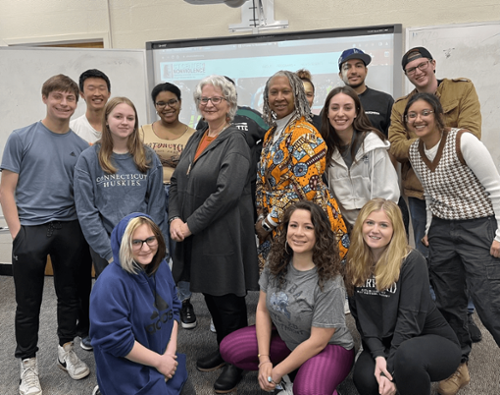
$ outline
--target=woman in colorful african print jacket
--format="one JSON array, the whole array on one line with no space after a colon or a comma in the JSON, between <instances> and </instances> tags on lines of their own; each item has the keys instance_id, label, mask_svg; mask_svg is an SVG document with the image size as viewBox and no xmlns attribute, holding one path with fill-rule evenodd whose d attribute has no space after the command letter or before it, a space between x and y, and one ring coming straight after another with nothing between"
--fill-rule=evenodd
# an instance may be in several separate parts
<instances>
[{"instance_id":1,"label":"woman in colorful african print jacket","mask_svg":"<svg viewBox=\"0 0 500 395\"><path fill-rule=\"evenodd\" d=\"M331 197L322 177L326 166L326 144L317 130L310 122L310 109L304 91L302 82L295 73L280 70L267 81L264 93L263 118L272 127L265 135L260 163L258 167L257 184L257 210L259 215L255 228L260 241L259 252L260 267L263 268L272 240L276 235L276 229L282 220L285 209L291 204L300 200L309 200L319 205L328 215L333 230L337 236L341 259L346 254L349 244L346 228L335 199Z\"/></svg>"}]
</instances>

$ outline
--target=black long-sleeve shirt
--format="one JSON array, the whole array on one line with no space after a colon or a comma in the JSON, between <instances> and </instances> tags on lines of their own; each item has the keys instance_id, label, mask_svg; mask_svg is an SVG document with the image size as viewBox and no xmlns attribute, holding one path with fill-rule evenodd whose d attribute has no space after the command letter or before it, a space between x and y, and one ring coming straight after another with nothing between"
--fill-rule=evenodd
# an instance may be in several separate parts
<instances>
[{"instance_id":1,"label":"black long-sleeve shirt","mask_svg":"<svg viewBox=\"0 0 500 395\"><path fill-rule=\"evenodd\" d=\"M431 334L442 336L458 344L458 340L444 318L436 307L430 296L428 273L427 265L424 257L416 250L412 250L402 263L399 279L388 289L381 291L376 290L376 281L374 277L370 277L362 287L356 287L353 297L349 298L350 308L363 342L374 358L381 356L387 358L387 368L389 372L393 373L393 358L399 346L406 340L420 335Z\"/></svg>"}]
</instances>

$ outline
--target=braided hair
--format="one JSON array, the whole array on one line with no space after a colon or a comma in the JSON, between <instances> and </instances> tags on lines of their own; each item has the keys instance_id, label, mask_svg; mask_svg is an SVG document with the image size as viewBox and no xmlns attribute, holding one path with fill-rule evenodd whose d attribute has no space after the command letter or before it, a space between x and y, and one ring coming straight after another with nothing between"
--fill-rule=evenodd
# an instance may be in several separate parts
<instances>
[{"instance_id":1,"label":"braided hair","mask_svg":"<svg viewBox=\"0 0 500 395\"><path fill-rule=\"evenodd\" d=\"M271 109L269 103L269 89L270 83L274 77L283 77L287 78L293 93L294 101L295 113L290 122L292 122L304 116L309 123L311 120L311 111L305 93L302 81L295 73L283 70L276 73L267 80L265 87L264 94L263 117L266 123L271 126L276 126L276 115Z\"/></svg>"}]
</instances>

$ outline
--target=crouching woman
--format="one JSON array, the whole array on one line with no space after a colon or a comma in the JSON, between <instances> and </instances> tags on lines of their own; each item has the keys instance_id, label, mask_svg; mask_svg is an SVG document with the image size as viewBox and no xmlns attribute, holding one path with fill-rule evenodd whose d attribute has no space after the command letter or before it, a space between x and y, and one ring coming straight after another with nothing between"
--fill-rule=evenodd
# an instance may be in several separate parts
<instances>
[{"instance_id":1,"label":"crouching woman","mask_svg":"<svg viewBox=\"0 0 500 395\"><path fill-rule=\"evenodd\" d=\"M111 234L111 243L113 254L113 261L102 273L96 282L91 294L90 318L91 324L90 331L96 364L96 374L100 393L104 395L175 394L193 394L192 384L186 383L187 375L185 355L177 353L177 338L180 303L177 297L175 285L168 265L165 261L166 247L162 232L148 215L134 212L122 219Z\"/></svg>"},{"instance_id":2,"label":"crouching woman","mask_svg":"<svg viewBox=\"0 0 500 395\"><path fill-rule=\"evenodd\" d=\"M242 369L259 371L258 379L260 387L265 391L274 391L285 375L293 377L293 394L312 394L337 395L336 388L347 376L352 366L354 357L353 340L346 326L344 310L345 293L337 240L331 229L329 219L321 207L309 201L301 201L286 208L282 224L283 228L273 242L268 260L260 279L260 295L256 315L256 325L244 328L230 334L220 343L221 354L226 361Z\"/></svg>"},{"instance_id":3,"label":"crouching woman","mask_svg":"<svg viewBox=\"0 0 500 395\"><path fill-rule=\"evenodd\" d=\"M427 264L422 254L408 246L401 213L396 203L378 197L366 203L360 211L351 234L351 245L347 256L346 273L346 286L349 296L350 308L362 340L363 350L356 362L352 380L361 395L394 395L397 391L401 395L421 395L430 394L431 382L446 379L456 370L460 362L460 348L456 335L434 304L430 296Z\"/></svg>"}]
</instances>

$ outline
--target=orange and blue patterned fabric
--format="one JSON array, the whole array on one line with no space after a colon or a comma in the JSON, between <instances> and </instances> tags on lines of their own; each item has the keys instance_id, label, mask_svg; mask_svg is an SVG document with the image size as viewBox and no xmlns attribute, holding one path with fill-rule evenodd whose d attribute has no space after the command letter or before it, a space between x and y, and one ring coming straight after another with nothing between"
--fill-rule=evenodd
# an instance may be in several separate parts
<instances>
[{"instance_id":1,"label":"orange and blue patterned fabric","mask_svg":"<svg viewBox=\"0 0 500 395\"><path fill-rule=\"evenodd\" d=\"M339 250L341 259L345 256L349 247L349 239L345 225L336 201L330 194L328 188L321 177L325 171L327 146L318 131L303 117L297 120L291 121L276 142L273 142L273 127L268 131L264 138L262 153L257 176L257 210L259 215L270 215L274 222L280 223L286 208L291 204L300 200L309 200L321 206L328 215L332 228L339 241ZM268 248L259 248L260 255L267 255ZM272 236L276 236L276 230L273 230ZM261 265L265 256L261 256Z\"/></svg>"}]
</instances>

